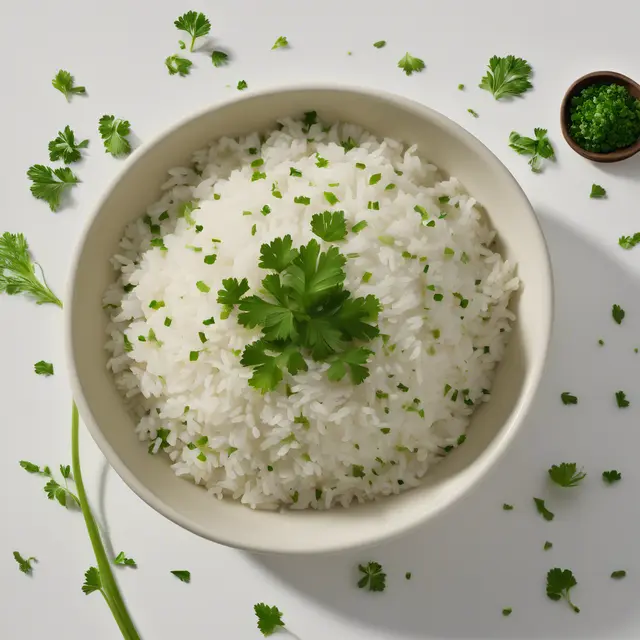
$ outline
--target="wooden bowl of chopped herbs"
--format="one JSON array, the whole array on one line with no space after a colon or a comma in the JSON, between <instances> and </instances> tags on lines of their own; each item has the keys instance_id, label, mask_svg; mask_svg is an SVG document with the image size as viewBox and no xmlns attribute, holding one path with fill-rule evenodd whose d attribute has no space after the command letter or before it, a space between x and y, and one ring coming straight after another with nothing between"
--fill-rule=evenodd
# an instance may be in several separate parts
<instances>
[{"instance_id":1,"label":"wooden bowl of chopped herbs","mask_svg":"<svg viewBox=\"0 0 640 640\"><path fill-rule=\"evenodd\" d=\"M611 71L598 71L583 76L574 82L564 96L561 108L561 125L563 136L571 148L580 155L592 161L606 163L616 162L629 158L640 151L640 85L627 76Z\"/></svg>"}]
</instances>

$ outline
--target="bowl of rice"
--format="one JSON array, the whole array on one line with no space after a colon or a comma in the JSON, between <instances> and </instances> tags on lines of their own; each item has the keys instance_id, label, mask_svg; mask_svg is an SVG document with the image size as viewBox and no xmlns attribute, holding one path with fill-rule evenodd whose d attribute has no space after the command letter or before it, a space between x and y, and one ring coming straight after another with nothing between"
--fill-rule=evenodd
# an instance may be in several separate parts
<instances>
[{"instance_id":1,"label":"bowl of rice","mask_svg":"<svg viewBox=\"0 0 640 640\"><path fill-rule=\"evenodd\" d=\"M217 105L188 118L134 152L91 215L75 255L67 308L67 342L74 395L84 422L117 474L149 505L184 528L219 543L260 552L307 553L334 551L376 543L425 523L470 491L496 462L521 426L542 374L552 322L552 277L546 245L532 207L511 174L485 146L455 123L423 105L382 92L347 88L312 87L266 91Z\"/></svg>"}]
</instances>

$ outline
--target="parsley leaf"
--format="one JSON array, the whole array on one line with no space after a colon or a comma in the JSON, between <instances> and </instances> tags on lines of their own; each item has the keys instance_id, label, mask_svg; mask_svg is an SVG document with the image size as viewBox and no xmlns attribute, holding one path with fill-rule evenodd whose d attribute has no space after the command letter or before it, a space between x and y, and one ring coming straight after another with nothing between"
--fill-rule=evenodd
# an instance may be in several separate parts
<instances>
[{"instance_id":1,"label":"parsley leaf","mask_svg":"<svg viewBox=\"0 0 640 640\"><path fill-rule=\"evenodd\" d=\"M571 571L567 569L554 568L548 572L547 577L546 593L549 598L555 601L565 599L574 612L579 613L580 609L572 603L570 596L570 590L578 584Z\"/></svg>"},{"instance_id":2,"label":"parsley leaf","mask_svg":"<svg viewBox=\"0 0 640 640\"><path fill-rule=\"evenodd\" d=\"M282 619L282 614L276 606L269 606L263 603L258 603L254 605L254 612L258 619L257 625L262 634L266 637L271 635L276 631L278 627L285 627L285 624Z\"/></svg>"},{"instance_id":3,"label":"parsley leaf","mask_svg":"<svg viewBox=\"0 0 640 640\"><path fill-rule=\"evenodd\" d=\"M78 95L86 93L86 88L83 86L74 86L74 80L72 75L68 71L60 70L53 79L52 82L53 87L63 93L66 99L69 100L71 95Z\"/></svg>"},{"instance_id":4,"label":"parsley leaf","mask_svg":"<svg viewBox=\"0 0 640 640\"><path fill-rule=\"evenodd\" d=\"M246 81L244 80L240 80L237 85L237 90L241 91L247 89L248 87L248 85Z\"/></svg>"},{"instance_id":5,"label":"parsley leaf","mask_svg":"<svg viewBox=\"0 0 640 640\"><path fill-rule=\"evenodd\" d=\"M119 119L112 115L103 115L99 121L99 132L103 140L105 151L115 157L119 157L127 155L131 152L131 147L130 143L126 137L130 132L130 123L125 120Z\"/></svg>"},{"instance_id":6,"label":"parsley leaf","mask_svg":"<svg viewBox=\"0 0 640 640\"><path fill-rule=\"evenodd\" d=\"M285 36L281 36L276 39L276 40L274 44L271 49L274 50L279 48L283 48L288 47L288 41L286 37Z\"/></svg>"},{"instance_id":7,"label":"parsley leaf","mask_svg":"<svg viewBox=\"0 0 640 640\"><path fill-rule=\"evenodd\" d=\"M586 476L586 473L577 470L577 463L562 463L559 465L552 465L548 472L552 481L562 487L568 488L577 486Z\"/></svg>"},{"instance_id":8,"label":"parsley leaf","mask_svg":"<svg viewBox=\"0 0 640 640\"><path fill-rule=\"evenodd\" d=\"M82 589L86 596L96 591L100 591L104 595L102 582L101 578L100 573L97 567L90 567L85 573L85 580Z\"/></svg>"},{"instance_id":9,"label":"parsley leaf","mask_svg":"<svg viewBox=\"0 0 640 640\"><path fill-rule=\"evenodd\" d=\"M214 50L211 55L212 64L217 68L228 64L229 58L228 54L222 51Z\"/></svg>"},{"instance_id":10,"label":"parsley leaf","mask_svg":"<svg viewBox=\"0 0 640 640\"><path fill-rule=\"evenodd\" d=\"M240 281L235 278L222 279L223 289L218 290L217 302L220 304L232 306L239 303L244 295L249 289L248 279L244 278Z\"/></svg>"},{"instance_id":11,"label":"parsley leaf","mask_svg":"<svg viewBox=\"0 0 640 640\"><path fill-rule=\"evenodd\" d=\"M37 559L34 557L23 558L18 551L14 551L13 556L19 566L19 570L24 573L28 575L32 574L32 562L37 562Z\"/></svg>"},{"instance_id":12,"label":"parsley leaf","mask_svg":"<svg viewBox=\"0 0 640 640\"><path fill-rule=\"evenodd\" d=\"M23 234L13 234L6 232L0 238L0 293L4 292L9 295L26 294L32 297L37 304L55 304L62 307L62 303L55 295L47 285L42 269L38 264L42 277L42 283L37 277L35 271L36 264L32 262L27 242Z\"/></svg>"},{"instance_id":13,"label":"parsley leaf","mask_svg":"<svg viewBox=\"0 0 640 640\"><path fill-rule=\"evenodd\" d=\"M608 484L612 484L621 480L623 476L618 471L614 470L604 471L602 475L603 480Z\"/></svg>"},{"instance_id":14,"label":"parsley leaf","mask_svg":"<svg viewBox=\"0 0 640 640\"><path fill-rule=\"evenodd\" d=\"M50 161L55 161L62 159L65 164L70 164L81 159L81 154L79 150L87 147L90 141L86 139L80 142L76 143L74 133L67 124L62 132L58 132L58 136L48 144L49 154Z\"/></svg>"},{"instance_id":15,"label":"parsley leaf","mask_svg":"<svg viewBox=\"0 0 640 640\"><path fill-rule=\"evenodd\" d=\"M205 14L192 11L188 11L173 22L176 28L189 34L192 38L189 51L193 51L194 45L197 38L205 36L210 32L211 25Z\"/></svg>"},{"instance_id":16,"label":"parsley leaf","mask_svg":"<svg viewBox=\"0 0 640 640\"><path fill-rule=\"evenodd\" d=\"M561 395L561 399L563 404L566 405L574 405L578 404L578 398L574 395L568 392L562 392Z\"/></svg>"},{"instance_id":17,"label":"parsley leaf","mask_svg":"<svg viewBox=\"0 0 640 640\"><path fill-rule=\"evenodd\" d=\"M176 577L181 581L185 583L190 583L191 577L190 571L184 570L173 570L169 573L173 574Z\"/></svg>"},{"instance_id":18,"label":"parsley leaf","mask_svg":"<svg viewBox=\"0 0 640 640\"><path fill-rule=\"evenodd\" d=\"M425 67L425 63L422 59L415 57L411 55L407 52L404 57L400 59L397 66L403 70L407 76L411 75L415 72L417 73L422 71Z\"/></svg>"},{"instance_id":19,"label":"parsley leaf","mask_svg":"<svg viewBox=\"0 0 640 640\"><path fill-rule=\"evenodd\" d=\"M487 74L483 77L479 86L483 89L490 91L496 100L500 99L507 96L514 96L521 95L533 86L529 79L532 72L531 66L523 59L511 55L504 57L492 56L489 61Z\"/></svg>"},{"instance_id":20,"label":"parsley leaf","mask_svg":"<svg viewBox=\"0 0 640 640\"><path fill-rule=\"evenodd\" d=\"M51 211L56 212L60 205L60 199L64 192L71 187L79 183L79 181L70 168L64 167L53 169L43 165L32 165L27 172L27 176L32 182L30 189L32 194L35 198L45 200L49 205Z\"/></svg>"},{"instance_id":21,"label":"parsley leaf","mask_svg":"<svg viewBox=\"0 0 640 640\"><path fill-rule=\"evenodd\" d=\"M606 189L599 185L594 183L592 186L590 194L590 198L604 198L606 195Z\"/></svg>"},{"instance_id":22,"label":"parsley leaf","mask_svg":"<svg viewBox=\"0 0 640 640\"><path fill-rule=\"evenodd\" d=\"M322 239L327 242L334 242L342 240L346 237L347 233L344 211L325 211L313 215L311 221L311 228L313 233Z\"/></svg>"},{"instance_id":23,"label":"parsley leaf","mask_svg":"<svg viewBox=\"0 0 640 640\"><path fill-rule=\"evenodd\" d=\"M374 47L379 49L384 47L386 46L386 42L385 40L381 40L376 42L373 44Z\"/></svg>"},{"instance_id":24,"label":"parsley leaf","mask_svg":"<svg viewBox=\"0 0 640 640\"><path fill-rule=\"evenodd\" d=\"M625 316L625 312L619 305L615 304L612 307L612 316L614 320L617 324L621 324Z\"/></svg>"},{"instance_id":25,"label":"parsley leaf","mask_svg":"<svg viewBox=\"0 0 640 640\"><path fill-rule=\"evenodd\" d=\"M636 232L633 236L621 236L618 241L620 246L624 249L629 250L636 246L636 245L640 243L640 232Z\"/></svg>"},{"instance_id":26,"label":"parsley leaf","mask_svg":"<svg viewBox=\"0 0 640 640\"><path fill-rule=\"evenodd\" d=\"M479 116L479 114L474 110L470 108L468 108L467 111L469 113L475 118L478 118Z\"/></svg>"},{"instance_id":27,"label":"parsley leaf","mask_svg":"<svg viewBox=\"0 0 640 640\"><path fill-rule=\"evenodd\" d=\"M533 499L536 506L537 511L543 516L545 520L550 521L554 520L555 514L548 510L545 505L545 501L542 499L533 497Z\"/></svg>"},{"instance_id":28,"label":"parsley leaf","mask_svg":"<svg viewBox=\"0 0 640 640\"><path fill-rule=\"evenodd\" d=\"M269 244L262 244L260 251L260 261L258 266L263 269L271 269L280 273L289 266L298 255L298 250L292 247L292 237L288 234L282 238L276 238Z\"/></svg>"},{"instance_id":29,"label":"parsley leaf","mask_svg":"<svg viewBox=\"0 0 640 640\"><path fill-rule=\"evenodd\" d=\"M372 351L363 347L337 354L327 372L329 380L334 381L338 381L342 379L349 369L352 383L356 385L360 384L368 377L370 372L366 366L369 358L373 353Z\"/></svg>"},{"instance_id":30,"label":"parsley leaf","mask_svg":"<svg viewBox=\"0 0 640 640\"><path fill-rule=\"evenodd\" d=\"M137 569L137 564L135 560L131 558L127 558L124 553L125 552L120 552L113 560L114 564L124 566L130 566Z\"/></svg>"},{"instance_id":31,"label":"parsley leaf","mask_svg":"<svg viewBox=\"0 0 640 640\"><path fill-rule=\"evenodd\" d=\"M170 75L178 74L183 77L188 75L190 72L190 68L193 63L189 60L175 54L170 56L165 59L165 63Z\"/></svg>"},{"instance_id":32,"label":"parsley leaf","mask_svg":"<svg viewBox=\"0 0 640 640\"><path fill-rule=\"evenodd\" d=\"M534 128L534 138L525 137L512 130L509 139L509 146L517 152L522 155L532 156L529 162L531 169L534 173L540 173L542 168L542 159L555 159L555 152L547 136L547 130L540 128Z\"/></svg>"},{"instance_id":33,"label":"parsley leaf","mask_svg":"<svg viewBox=\"0 0 640 640\"><path fill-rule=\"evenodd\" d=\"M282 380L283 376L283 369L287 369L291 375L307 370L307 365L303 357L295 347L283 347L282 343L259 340L245 347L241 360L242 366L253 366L253 375L249 381L249 385L264 393L275 389Z\"/></svg>"},{"instance_id":34,"label":"parsley leaf","mask_svg":"<svg viewBox=\"0 0 640 640\"><path fill-rule=\"evenodd\" d=\"M510 616L512 612L512 608L510 607L509 608L505 608L502 610L502 614L505 618L506 617Z\"/></svg>"},{"instance_id":35,"label":"parsley leaf","mask_svg":"<svg viewBox=\"0 0 640 640\"><path fill-rule=\"evenodd\" d=\"M618 408L626 408L630 406L630 402L626 399L626 395L625 392L621 391L617 391L615 394L616 401Z\"/></svg>"},{"instance_id":36,"label":"parsley leaf","mask_svg":"<svg viewBox=\"0 0 640 640\"><path fill-rule=\"evenodd\" d=\"M34 369L36 374L46 376L50 376L54 375L54 368L53 364L46 362L41 360L34 365Z\"/></svg>"},{"instance_id":37,"label":"parsley leaf","mask_svg":"<svg viewBox=\"0 0 640 640\"><path fill-rule=\"evenodd\" d=\"M386 574L382 570L382 566L376 562L370 562L366 565L358 564L358 571L364 575L358 580L358 587L362 589L367 587L369 591L376 592L381 592L385 590L386 586Z\"/></svg>"}]
</instances>

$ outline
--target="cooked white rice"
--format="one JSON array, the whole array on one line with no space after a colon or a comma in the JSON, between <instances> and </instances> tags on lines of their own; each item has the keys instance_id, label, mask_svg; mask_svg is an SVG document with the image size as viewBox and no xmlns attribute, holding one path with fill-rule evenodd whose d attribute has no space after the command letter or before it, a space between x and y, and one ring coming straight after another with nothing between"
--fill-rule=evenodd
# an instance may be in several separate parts
<instances>
[{"instance_id":1,"label":"cooked white rice","mask_svg":"<svg viewBox=\"0 0 640 640\"><path fill-rule=\"evenodd\" d=\"M488 400L494 366L501 359L514 314L507 309L510 295L520 285L513 266L491 249L494 233L455 177L441 182L436 167L422 160L415 149L389 139L380 140L355 125L337 124L329 128L287 119L265 139L256 133L240 139L223 138L193 156L194 166L171 169L160 200L128 227L113 262L119 280L104 295L111 319L108 329L109 366L138 421L137 432L152 454L168 455L175 473L192 479L218 498L228 496L254 508L326 508L400 492L418 484L429 468L461 442L475 406ZM345 286L355 296L376 295L383 306L377 326L390 339L371 342L370 377L357 387L348 378L332 383L325 374L329 365L308 360L309 371L285 378L276 391L263 394L247 385L253 370L240 364L241 350L261 334L238 325L237 311L225 320L216 298L223 278L247 278L254 292L267 272L257 267L260 245L290 233L296 247L314 238L309 224L313 213L337 209L344 211L348 228L365 219L369 226L338 244L343 254L355 254L347 261ZM185 217L177 217L179 204L198 198L200 207ZM350 137L359 145L347 151L339 144ZM340 202L331 207L323 194L332 191ZM216 263L207 265L202 256L216 252ZM298 195L310 198L309 206L293 203ZM151 245L152 239L162 237L167 250ZM368 184L371 174L383 175L377 185ZM199 280L211 287L207 294L196 288ZM255 170L266 173L266 179L251 180ZM428 211L428 219L415 212L416 204ZM289 175L291 166L302 172L302 178ZM265 161L259 168L249 166L259 157ZM190 352L199 351L198 361L190 361ZM283 198L272 195L274 182ZM319 168L318 155L329 163ZM213 316L215 324L202 324Z\"/></svg>"}]
</instances>

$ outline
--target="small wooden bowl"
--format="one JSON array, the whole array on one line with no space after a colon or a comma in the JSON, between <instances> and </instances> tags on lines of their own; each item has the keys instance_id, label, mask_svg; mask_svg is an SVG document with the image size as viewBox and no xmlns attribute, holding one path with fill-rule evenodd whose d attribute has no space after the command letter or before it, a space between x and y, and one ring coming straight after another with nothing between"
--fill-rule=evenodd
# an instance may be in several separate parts
<instances>
[{"instance_id":1,"label":"small wooden bowl","mask_svg":"<svg viewBox=\"0 0 640 640\"><path fill-rule=\"evenodd\" d=\"M585 75L574 82L566 92L561 105L561 130L566 141L573 150L580 155L595 162L606 163L617 162L631 157L640 151L640 138L632 145L607 153L590 152L582 148L574 141L569 132L571 101L580 91L588 86L596 84L615 84L625 86L633 97L640 99L640 85L630 78L620 73L609 71L597 71Z\"/></svg>"}]
</instances>

